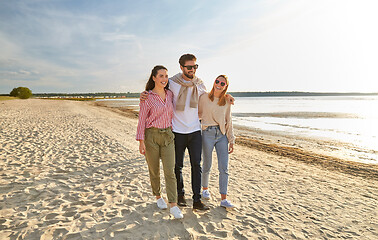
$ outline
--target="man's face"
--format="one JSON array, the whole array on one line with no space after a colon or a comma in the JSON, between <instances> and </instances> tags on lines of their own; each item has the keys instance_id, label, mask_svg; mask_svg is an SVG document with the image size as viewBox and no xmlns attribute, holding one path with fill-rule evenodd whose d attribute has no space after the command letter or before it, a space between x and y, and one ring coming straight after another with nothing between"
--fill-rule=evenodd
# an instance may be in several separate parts
<instances>
[{"instance_id":1,"label":"man's face","mask_svg":"<svg viewBox=\"0 0 378 240\"><path fill-rule=\"evenodd\" d=\"M192 61L186 61L184 66L180 66L181 69L183 73L187 78L192 79L193 79L195 75L196 69L198 66L196 65L196 61L190 60Z\"/></svg>"}]
</instances>

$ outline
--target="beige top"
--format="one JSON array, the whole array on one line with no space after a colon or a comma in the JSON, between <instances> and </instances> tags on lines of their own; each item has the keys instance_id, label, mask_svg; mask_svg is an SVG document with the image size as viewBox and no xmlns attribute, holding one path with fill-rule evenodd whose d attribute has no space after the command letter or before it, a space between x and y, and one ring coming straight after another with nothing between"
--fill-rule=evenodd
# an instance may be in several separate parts
<instances>
[{"instance_id":1,"label":"beige top","mask_svg":"<svg viewBox=\"0 0 378 240\"><path fill-rule=\"evenodd\" d=\"M202 130L204 130L210 126L216 126L218 125L222 133L226 135L228 139L229 143L235 143L235 138L233 132L232 120L231 115L231 105L227 101L225 106L219 106L218 103L219 98L214 97L213 103L209 98L207 93L200 95L199 104L199 116L201 120Z\"/></svg>"}]
</instances>

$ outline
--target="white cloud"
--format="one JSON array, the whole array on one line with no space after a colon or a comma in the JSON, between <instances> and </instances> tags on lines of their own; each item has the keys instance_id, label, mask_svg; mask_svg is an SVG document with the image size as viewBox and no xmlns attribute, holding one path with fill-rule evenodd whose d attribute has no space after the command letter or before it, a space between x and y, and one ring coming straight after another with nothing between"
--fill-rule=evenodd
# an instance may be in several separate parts
<instances>
[{"instance_id":1,"label":"white cloud","mask_svg":"<svg viewBox=\"0 0 378 240\"><path fill-rule=\"evenodd\" d=\"M193 53L197 56L200 67L197 73L210 86L215 77L221 73L229 75L231 83L230 91L260 91L283 90L324 91L374 90L369 86L370 80L378 78L376 57L378 39L375 24L378 20L375 11L377 4L372 1L278 1L219 1L215 4L196 1L187 6L168 0L146 6L139 2L95 3L78 3L71 5L63 1L50 2L17 2L4 4L19 14L17 18L9 15L0 16L0 92L13 86L16 81L27 81L41 91L67 92L106 91L126 91L125 86L131 91L139 91L143 89L153 65L162 64L168 67L170 76L180 71L178 64L178 57L185 53Z\"/></svg>"},{"instance_id":2,"label":"white cloud","mask_svg":"<svg viewBox=\"0 0 378 240\"><path fill-rule=\"evenodd\" d=\"M127 41L134 40L136 38L135 35L130 34L126 34L110 33L106 33L102 34L102 39L105 41L111 41L109 42L118 41Z\"/></svg>"}]
</instances>

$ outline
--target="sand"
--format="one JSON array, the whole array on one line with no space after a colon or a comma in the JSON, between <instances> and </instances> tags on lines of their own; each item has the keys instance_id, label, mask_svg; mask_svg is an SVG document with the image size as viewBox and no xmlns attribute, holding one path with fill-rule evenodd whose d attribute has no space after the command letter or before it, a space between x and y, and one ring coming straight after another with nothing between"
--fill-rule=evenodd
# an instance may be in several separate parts
<instances>
[{"instance_id":1,"label":"sand","mask_svg":"<svg viewBox=\"0 0 378 240\"><path fill-rule=\"evenodd\" d=\"M219 206L217 162L215 158L210 181L211 200L205 201L212 209L206 212L193 211L191 207L181 208L185 217L181 220L173 219L168 210L159 210L151 193L147 168L144 157L139 154L135 135L137 120L132 114L123 114L85 102L28 99L24 100L0 101L0 239L224 239L334 239L378 239L378 199L377 168L361 164L347 172L349 163L338 162L336 158L323 159L326 163L317 163L323 155L306 154L304 150L298 155L295 150L276 144L262 145L240 136L234 152L230 158L229 198L238 208L228 211ZM186 196L191 206L191 193L189 160L186 155L184 174Z\"/></svg>"}]
</instances>

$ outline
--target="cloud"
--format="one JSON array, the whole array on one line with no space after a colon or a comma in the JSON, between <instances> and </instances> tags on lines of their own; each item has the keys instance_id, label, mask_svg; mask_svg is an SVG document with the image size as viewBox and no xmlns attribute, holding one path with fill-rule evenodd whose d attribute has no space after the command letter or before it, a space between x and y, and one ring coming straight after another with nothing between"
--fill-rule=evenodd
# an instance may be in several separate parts
<instances>
[{"instance_id":1,"label":"cloud","mask_svg":"<svg viewBox=\"0 0 378 240\"><path fill-rule=\"evenodd\" d=\"M228 74L232 83L229 90L298 90L315 89L331 79L339 78L336 83L340 84L342 78L351 84L360 77L371 79L378 76L375 66L377 62L371 57L378 52L375 44L378 40L372 29L373 23L378 21L370 2L358 3L351 1L256 1L196 1L186 4L170 0L147 3L143 1L114 1L110 2L92 1L5 1L0 7L0 92L10 88L17 81L32 84L39 91L67 92L108 91L142 91L153 65L162 64L168 67L170 76L180 71L178 64L178 57L185 53L194 53L198 58L199 67L198 75L210 85L214 77L220 73Z\"/></svg>"},{"instance_id":2,"label":"cloud","mask_svg":"<svg viewBox=\"0 0 378 240\"><path fill-rule=\"evenodd\" d=\"M31 3L21 2L7 5L12 11L17 12L20 17L15 18L8 15L9 26L0 25L1 39L7 42L11 51L3 52L0 61L13 61L13 67L8 66L7 70L20 74L20 70L37 73L32 76L40 78L44 87L49 78L56 85L60 78L62 82L73 82L63 86L76 86L75 90L88 83L87 89L96 85L98 90L112 86L114 91L126 82L138 83L137 86L129 84L131 90L139 90L144 84L146 77L153 66L157 64L170 65L171 69L178 69L177 59L184 52L205 52L211 49L207 47L209 42L216 42L215 29L212 34L193 30L200 25L186 22L182 25L178 25L174 22L180 21L182 15L179 11L168 14L159 14L159 9L165 9L160 4L152 4L149 9L144 5L131 5L136 9L143 8L143 11L131 11L129 5L126 11L131 12L124 15L119 13L108 15L97 12L90 6L88 11L72 6L66 6L58 1L51 4L41 1ZM189 14L200 14L203 3L198 3ZM193 34L185 33L185 28L192 30ZM104 5L102 9L107 9L110 5ZM78 79L82 79L81 83L74 83ZM154 13L150 17L146 17L149 13ZM17 76L12 76L13 83ZM203 20L204 25L209 21ZM4 74L3 78L10 77ZM62 90L70 90L66 88Z\"/></svg>"},{"instance_id":3,"label":"cloud","mask_svg":"<svg viewBox=\"0 0 378 240\"><path fill-rule=\"evenodd\" d=\"M116 33L106 33L102 34L102 40L105 41L113 42L124 41L132 41L136 39L136 36L131 34L126 34L120 33L122 34Z\"/></svg>"}]
</instances>

